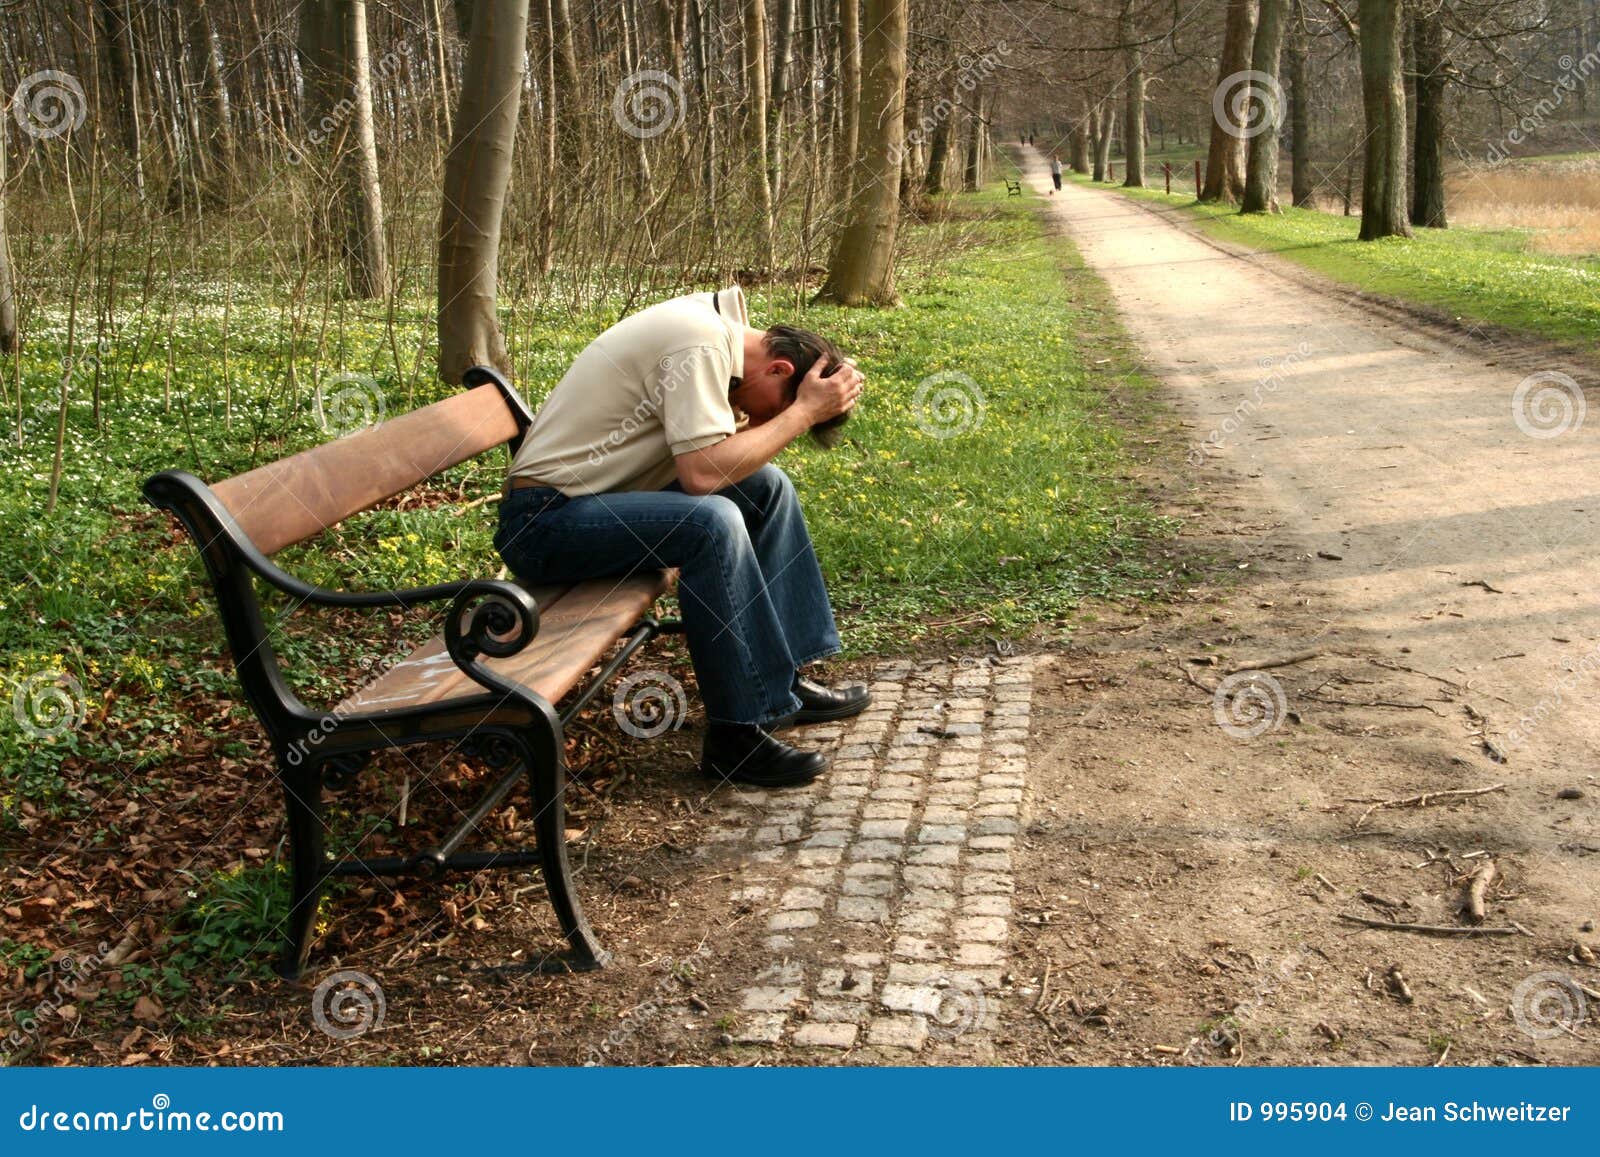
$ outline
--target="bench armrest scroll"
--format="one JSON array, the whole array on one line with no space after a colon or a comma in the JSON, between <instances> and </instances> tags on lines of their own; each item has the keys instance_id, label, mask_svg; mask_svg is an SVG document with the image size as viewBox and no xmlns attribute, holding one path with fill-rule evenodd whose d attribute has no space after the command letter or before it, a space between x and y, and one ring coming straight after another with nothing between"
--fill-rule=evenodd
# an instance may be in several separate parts
<instances>
[{"instance_id":1,"label":"bench armrest scroll","mask_svg":"<svg viewBox=\"0 0 1600 1157\"><path fill-rule=\"evenodd\" d=\"M468 580L452 604L446 618L444 635L447 652L459 668L477 682L499 694L513 694L521 690L517 685L498 677L478 662L481 657L502 658L519 653L532 641L539 629L539 611L534 597L523 587L504 580Z\"/></svg>"}]
</instances>

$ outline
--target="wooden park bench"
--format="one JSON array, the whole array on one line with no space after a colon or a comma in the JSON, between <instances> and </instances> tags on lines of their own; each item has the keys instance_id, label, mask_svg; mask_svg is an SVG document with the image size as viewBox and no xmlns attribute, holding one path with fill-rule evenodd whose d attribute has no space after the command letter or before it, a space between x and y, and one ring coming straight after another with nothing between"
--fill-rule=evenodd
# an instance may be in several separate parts
<instances>
[{"instance_id":1,"label":"wooden park bench","mask_svg":"<svg viewBox=\"0 0 1600 1157\"><path fill-rule=\"evenodd\" d=\"M1006 179L1007 196L1013 195L1022 196L1022 187L1020 179Z\"/></svg>"},{"instance_id":2,"label":"wooden park bench","mask_svg":"<svg viewBox=\"0 0 1600 1157\"><path fill-rule=\"evenodd\" d=\"M498 373L480 366L465 374L466 390L443 401L210 486L185 471L163 471L144 484L146 500L176 516L192 537L206 568L245 698L270 739L287 810L292 887L288 945L279 971L294 980L305 966L322 891L331 875L436 877L446 872L539 865L553 908L571 948L557 966L574 969L598 968L606 961L574 890L565 849L563 728L632 654L657 634L682 628L651 615L671 576L663 571L561 586L532 587L497 579L469 579L410 590L354 592L315 588L278 568L271 556L471 458L503 445L515 450L532 419L526 403ZM374 752L442 741L496 773L491 788L442 842L407 856L329 861L324 850L323 791L349 787ZM326 712L302 703L285 682L258 596L257 580L283 591L298 603L337 608L401 608L448 603L443 632ZM464 851L466 840L525 775L531 790L537 850ZM604 658L602 669L574 693L574 688Z\"/></svg>"}]
</instances>

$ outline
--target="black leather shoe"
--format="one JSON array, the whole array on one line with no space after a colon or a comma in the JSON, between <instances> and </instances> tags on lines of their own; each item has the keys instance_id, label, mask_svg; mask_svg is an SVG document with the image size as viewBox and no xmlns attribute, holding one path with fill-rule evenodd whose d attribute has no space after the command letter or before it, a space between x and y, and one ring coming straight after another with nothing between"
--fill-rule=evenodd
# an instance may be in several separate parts
<instances>
[{"instance_id":1,"label":"black leather shoe","mask_svg":"<svg viewBox=\"0 0 1600 1157\"><path fill-rule=\"evenodd\" d=\"M834 689L797 675L793 689L801 704L801 710L785 720L786 724L799 724L821 722L846 718L858 715L870 705L871 699L870 693L865 685L857 683Z\"/></svg>"},{"instance_id":2,"label":"black leather shoe","mask_svg":"<svg viewBox=\"0 0 1600 1157\"><path fill-rule=\"evenodd\" d=\"M817 752L800 750L782 742L757 725L709 723L703 747L701 773L711 778L765 787L795 786L812 781L828 767L828 759Z\"/></svg>"}]
</instances>

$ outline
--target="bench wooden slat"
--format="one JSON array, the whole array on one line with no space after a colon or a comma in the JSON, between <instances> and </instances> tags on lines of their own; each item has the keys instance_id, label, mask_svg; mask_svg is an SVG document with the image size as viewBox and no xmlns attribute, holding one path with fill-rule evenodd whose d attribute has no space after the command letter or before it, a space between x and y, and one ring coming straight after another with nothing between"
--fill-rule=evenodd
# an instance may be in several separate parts
<instances>
[{"instance_id":1,"label":"bench wooden slat","mask_svg":"<svg viewBox=\"0 0 1600 1157\"><path fill-rule=\"evenodd\" d=\"M599 579L562 587L530 587L540 605L540 630L531 644L516 656L485 660L485 665L503 676L534 690L550 702L557 703L624 633L628 631L668 587L668 575L662 571L620 579ZM401 662L339 704L334 713L340 715L409 708L484 694L486 689L457 668L446 651L442 634L428 641Z\"/></svg>"},{"instance_id":2,"label":"bench wooden slat","mask_svg":"<svg viewBox=\"0 0 1600 1157\"><path fill-rule=\"evenodd\" d=\"M486 384L347 436L218 483L212 489L259 550L268 555L318 533L457 464L518 436L519 430L514 414L495 385Z\"/></svg>"}]
</instances>

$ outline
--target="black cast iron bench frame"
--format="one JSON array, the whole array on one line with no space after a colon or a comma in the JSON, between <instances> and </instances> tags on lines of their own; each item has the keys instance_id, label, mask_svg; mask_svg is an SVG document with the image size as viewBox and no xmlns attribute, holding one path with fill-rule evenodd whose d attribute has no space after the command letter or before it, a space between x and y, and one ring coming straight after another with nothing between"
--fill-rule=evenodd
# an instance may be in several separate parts
<instances>
[{"instance_id":1,"label":"black cast iron bench frame","mask_svg":"<svg viewBox=\"0 0 1600 1157\"><path fill-rule=\"evenodd\" d=\"M292 881L287 943L279 972L296 980L305 968L324 887L334 875L438 877L448 872L538 865L570 951L542 963L567 971L600 968L608 959L583 913L566 854L564 728L625 662L656 635L682 629L678 622L661 622L648 611L669 576L646 576L658 586L634 590L630 604L644 608L630 626L604 628L605 649L622 644L557 712L564 677L550 697L488 665L487 660L516 656L533 642L540 629L540 599L518 583L495 579L471 579L406 590L366 592L333 591L307 584L274 565L268 554L377 503L338 492L354 486L326 476L331 443L212 487L184 470L155 474L143 487L148 502L175 515L191 536L204 562L244 696L271 741L287 814ZM303 604L332 608L410 608L449 602L442 640L454 667L478 685L479 694L387 708L326 713L303 704L283 678L255 585L259 579ZM327 860L324 837L324 791L348 788L371 757L380 750L450 741L497 773L489 790L442 842L406 856ZM356 435L403 456L408 443L439 439L425 419L444 408L468 431L457 447L418 453L409 486L500 444L514 452L533 418L528 406L508 382L491 368L475 367L463 377L473 401L469 410L462 394L404 417L413 420L397 435L391 422ZM525 775L533 798L537 850L464 851L468 839ZM241 494L292 491L304 484L318 514L301 517L287 504L293 526L274 531L271 547L262 550L241 523L255 516ZM347 448L337 453L335 476L362 457ZM592 630L586 643L600 645Z\"/></svg>"}]
</instances>

